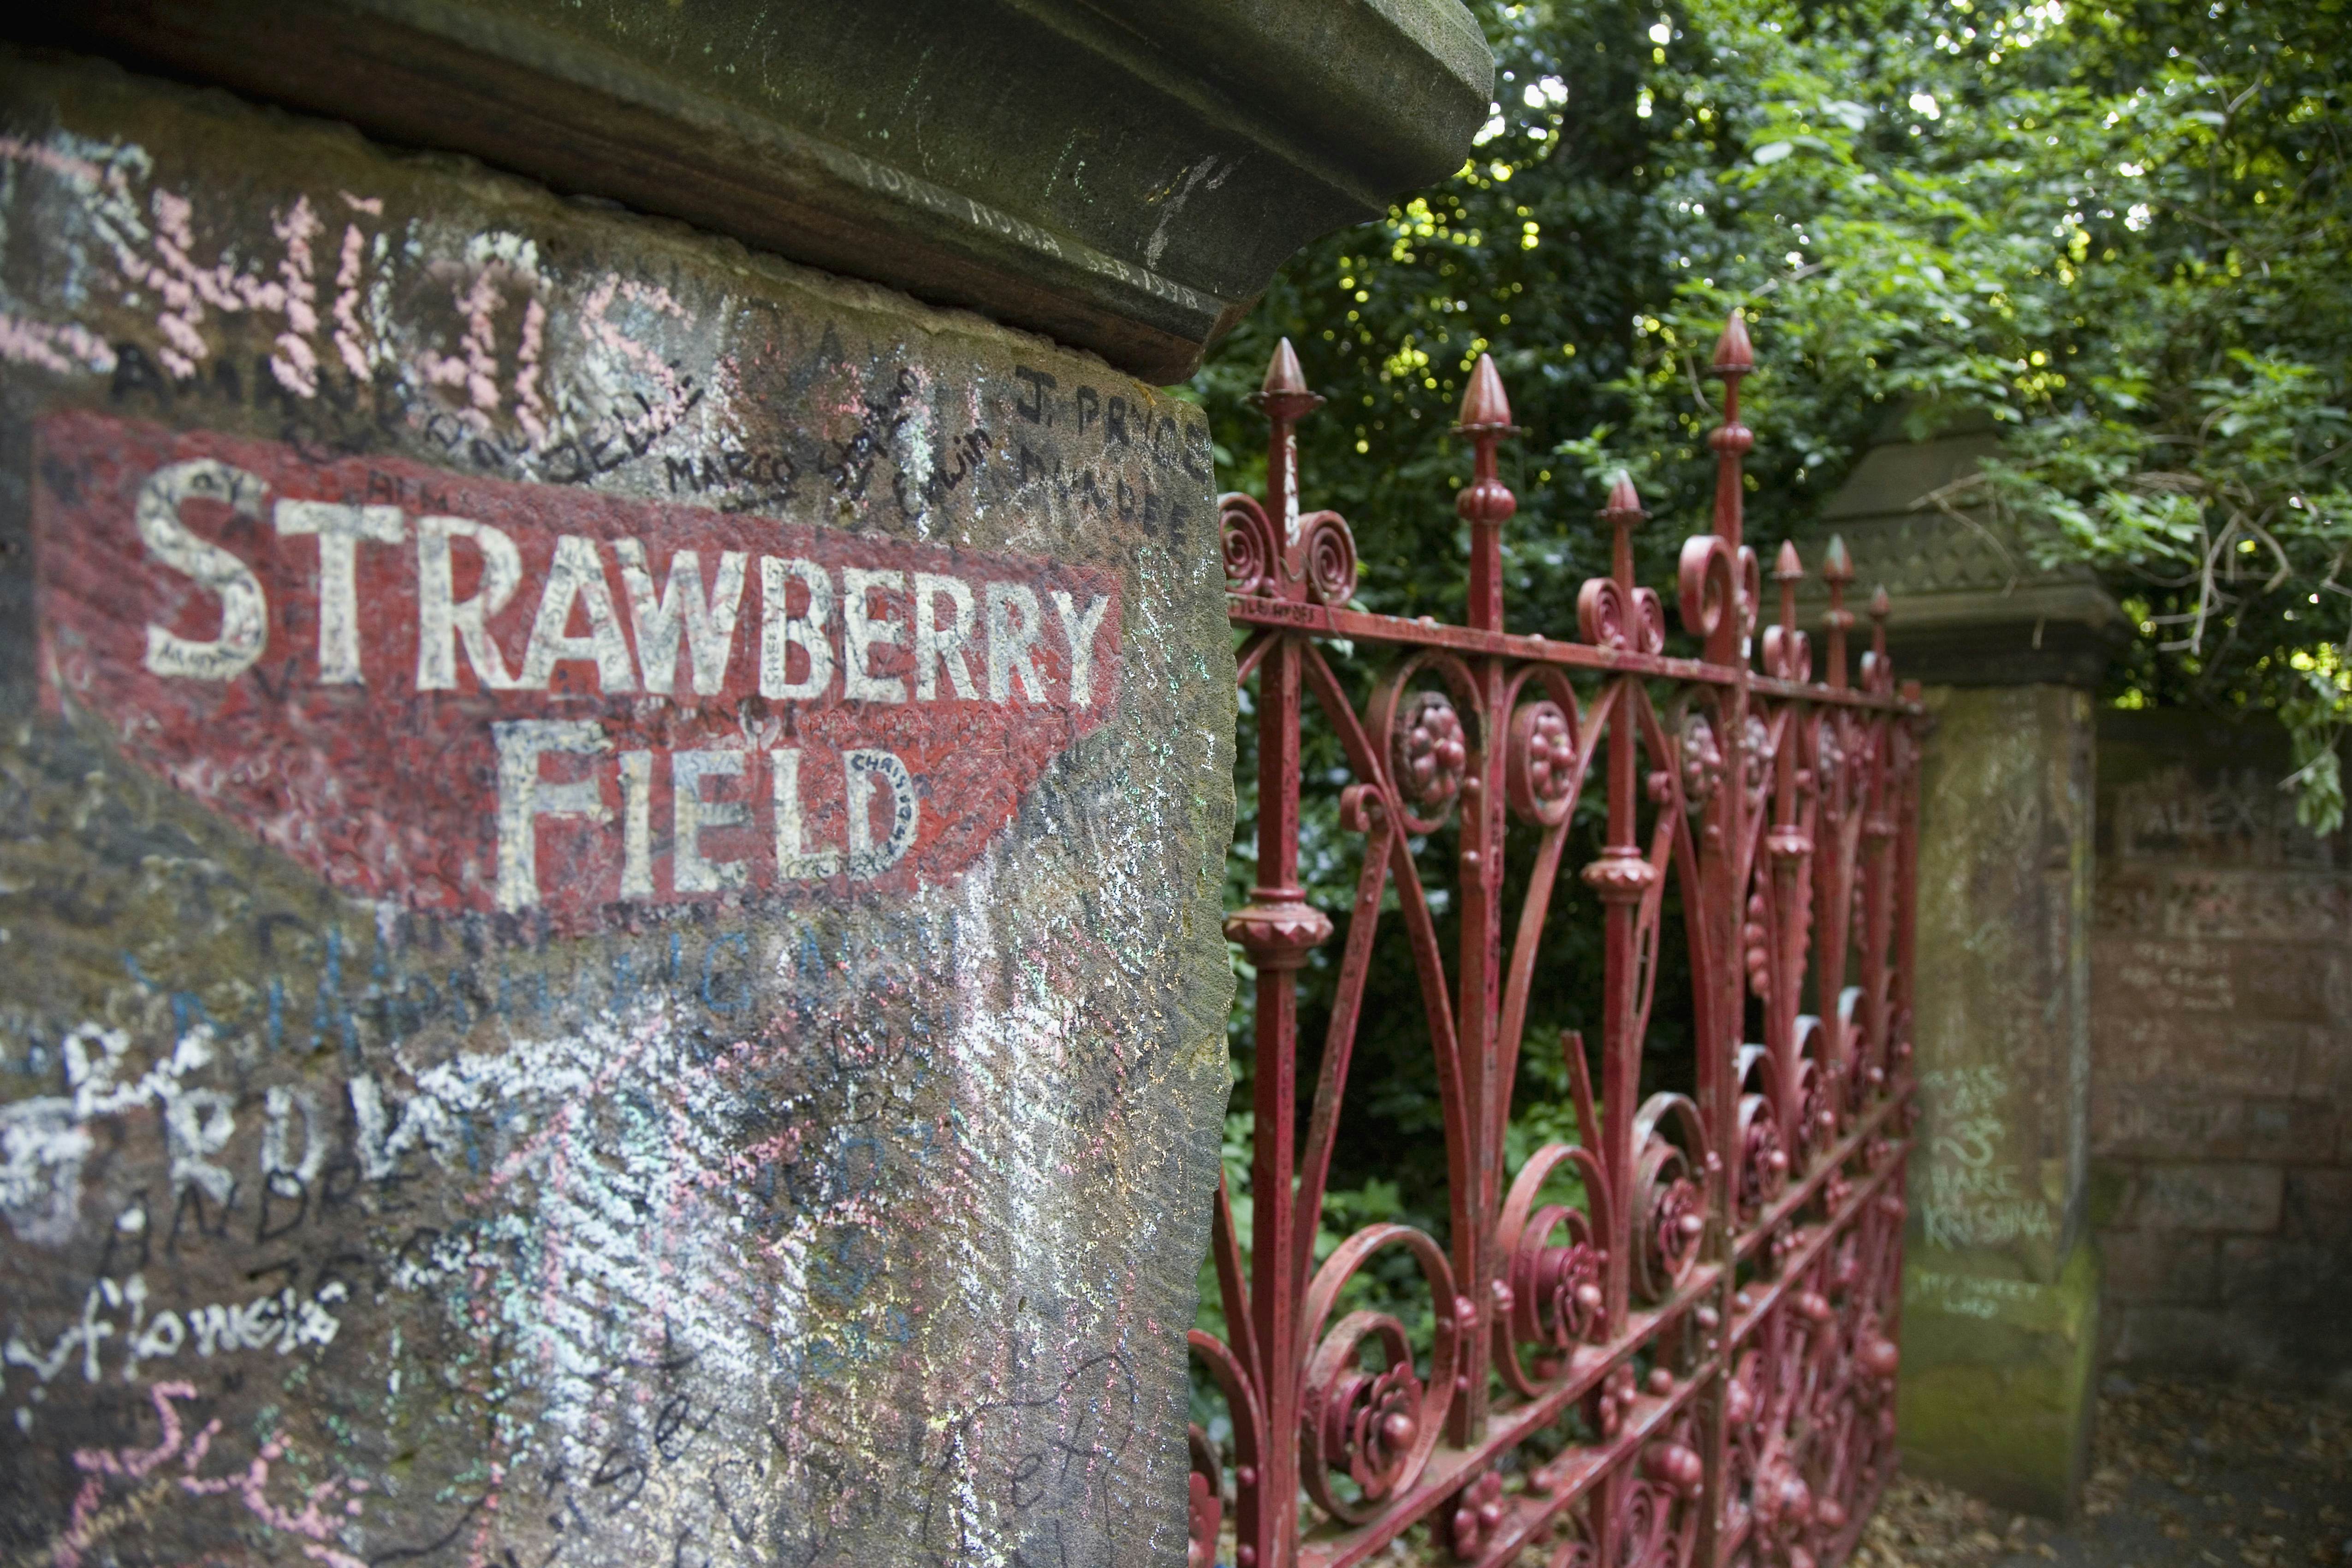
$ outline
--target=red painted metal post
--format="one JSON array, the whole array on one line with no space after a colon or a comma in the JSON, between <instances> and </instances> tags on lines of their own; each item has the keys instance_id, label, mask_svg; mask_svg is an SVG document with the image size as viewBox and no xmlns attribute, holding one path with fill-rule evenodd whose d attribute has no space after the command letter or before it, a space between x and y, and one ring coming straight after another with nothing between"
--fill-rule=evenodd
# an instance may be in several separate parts
<instances>
[{"instance_id":1,"label":"red painted metal post","mask_svg":"<svg viewBox=\"0 0 2352 1568\"><path fill-rule=\"evenodd\" d=\"M1295 1175L1297 972L1333 931L1329 919L1306 902L1297 879L1301 673L1301 647L1295 639L1277 639L1259 667L1258 874L1250 904L1227 921L1227 934L1248 952L1257 973L1255 1101L1252 1314L1255 1340L1263 1355L1261 1396L1269 1433L1286 1434L1297 1419L1297 1382L1289 1373L1297 1331L1297 1285L1291 1277L1294 1211L1286 1201ZM1258 396L1270 422L1268 476L1270 492L1283 499L1284 571L1295 575L1298 485L1296 422L1323 401L1305 389L1295 354L1285 339ZM1263 1479L1241 1495L1237 1521L1244 1568L1283 1560L1283 1546L1297 1531L1296 1445L1277 1440L1263 1445Z\"/></svg>"},{"instance_id":2,"label":"red painted metal post","mask_svg":"<svg viewBox=\"0 0 2352 1568\"><path fill-rule=\"evenodd\" d=\"M1493 1288L1502 1283L1489 1252L1490 1226L1480 1222L1500 1202L1501 1116L1508 1102L1496 1026L1501 992L1502 864L1506 826L1503 744L1486 719L1505 710L1506 661L1489 658L1473 663L1467 673L1477 688L1472 711L1480 716L1463 786L1459 884L1463 904L1456 1027L1466 1089L1465 1121L1471 1133L1472 1203L1469 1224L1457 1226L1452 1243L1457 1283L1475 1309L1471 1342L1483 1345L1490 1336L1496 1304ZM1500 631L1504 618L1500 530L1517 510L1516 499L1497 476L1497 446L1513 430L1507 401L1491 356L1480 355L1464 400L1456 430L1474 446L1474 480L1457 496L1457 510L1471 529L1469 619L1475 630ZM1487 1379L1466 1373L1457 1384L1449 1441L1465 1447L1484 1434L1488 1396Z\"/></svg>"}]
</instances>

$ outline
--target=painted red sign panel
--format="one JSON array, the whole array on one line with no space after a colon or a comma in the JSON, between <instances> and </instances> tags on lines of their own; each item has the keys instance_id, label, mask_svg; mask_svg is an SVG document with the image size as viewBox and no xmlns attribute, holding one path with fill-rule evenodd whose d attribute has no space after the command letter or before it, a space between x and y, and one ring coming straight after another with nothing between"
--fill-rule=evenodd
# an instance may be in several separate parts
<instances>
[{"instance_id":1,"label":"painted red sign panel","mask_svg":"<svg viewBox=\"0 0 2352 1568\"><path fill-rule=\"evenodd\" d=\"M592 927L623 906L819 889L905 890L969 865L1056 754L1099 722L1117 699L1121 605L1115 574L551 487L467 478L394 458L315 460L284 445L70 412L42 421L35 524L46 699L101 716L126 754L351 893L433 911L541 911L558 930Z\"/></svg>"}]
</instances>

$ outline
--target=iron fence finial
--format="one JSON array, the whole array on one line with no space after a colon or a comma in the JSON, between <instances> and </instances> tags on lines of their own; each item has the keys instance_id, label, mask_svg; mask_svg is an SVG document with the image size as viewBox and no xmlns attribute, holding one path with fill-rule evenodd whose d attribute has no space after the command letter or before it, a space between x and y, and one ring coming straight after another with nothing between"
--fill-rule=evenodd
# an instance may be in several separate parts
<instances>
[{"instance_id":1,"label":"iron fence finial","mask_svg":"<svg viewBox=\"0 0 2352 1568\"><path fill-rule=\"evenodd\" d=\"M1602 520L1615 525L1622 521L1625 527L1636 526L1648 516L1628 471L1621 468L1615 475L1606 501L1600 514Z\"/></svg>"},{"instance_id":2,"label":"iron fence finial","mask_svg":"<svg viewBox=\"0 0 2352 1568\"><path fill-rule=\"evenodd\" d=\"M1475 451L1474 479L1457 497L1457 511L1472 527L1472 557L1469 587L1469 622L1474 627L1499 631L1503 623L1499 526L1516 513L1516 498L1497 474L1496 447L1503 437L1514 433L1507 395L1490 354L1481 353L1464 397L1457 432L1470 438Z\"/></svg>"},{"instance_id":3,"label":"iron fence finial","mask_svg":"<svg viewBox=\"0 0 2352 1568\"><path fill-rule=\"evenodd\" d=\"M1308 391L1301 366L1290 340L1286 336L1279 341L1271 359L1261 387L1263 395L1301 394Z\"/></svg>"},{"instance_id":4,"label":"iron fence finial","mask_svg":"<svg viewBox=\"0 0 2352 1568\"><path fill-rule=\"evenodd\" d=\"M1855 574L1850 553L1841 535L1833 534L1828 542L1822 568L1822 575L1835 595L1842 597L1844 588L1852 583Z\"/></svg>"},{"instance_id":5,"label":"iron fence finial","mask_svg":"<svg viewBox=\"0 0 2352 1568\"><path fill-rule=\"evenodd\" d=\"M1717 343L1711 372L1724 383L1725 395L1721 421L1708 441L1719 457L1713 531L1721 537L1737 558L1740 548L1744 503L1743 458L1753 445L1753 432L1740 421L1740 382L1754 368L1753 352L1742 312L1735 308ZM1743 621L1753 616L1754 606L1747 606Z\"/></svg>"},{"instance_id":6,"label":"iron fence finial","mask_svg":"<svg viewBox=\"0 0 2352 1568\"><path fill-rule=\"evenodd\" d=\"M1828 588L1830 605L1822 621L1828 633L1828 681L1834 689L1848 689L1848 635L1856 622L1853 614L1844 606L1845 593L1854 575L1852 559L1841 535L1832 535L1825 551L1821 574Z\"/></svg>"},{"instance_id":7,"label":"iron fence finial","mask_svg":"<svg viewBox=\"0 0 2352 1568\"><path fill-rule=\"evenodd\" d=\"M1512 432L1511 415L1506 392L1490 353L1480 353L1462 403L1457 428L1465 433L1492 429L1499 435Z\"/></svg>"},{"instance_id":8,"label":"iron fence finial","mask_svg":"<svg viewBox=\"0 0 2352 1568\"><path fill-rule=\"evenodd\" d=\"M1599 515L1612 529L1612 576L1624 592L1630 593L1633 585L1633 567L1631 540L1632 531L1649 516L1628 471L1621 468L1616 474L1605 503Z\"/></svg>"},{"instance_id":9,"label":"iron fence finial","mask_svg":"<svg viewBox=\"0 0 2352 1568\"><path fill-rule=\"evenodd\" d=\"M1752 345L1747 329L1743 310L1735 308L1727 318L1726 326L1718 339L1712 365L1713 374L1719 378L1733 379L1750 372L1754 363Z\"/></svg>"}]
</instances>

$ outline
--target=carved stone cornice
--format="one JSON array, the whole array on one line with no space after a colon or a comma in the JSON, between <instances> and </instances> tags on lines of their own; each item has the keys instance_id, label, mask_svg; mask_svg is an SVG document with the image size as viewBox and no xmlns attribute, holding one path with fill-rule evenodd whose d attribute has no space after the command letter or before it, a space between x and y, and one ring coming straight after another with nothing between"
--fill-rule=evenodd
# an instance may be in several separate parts
<instances>
[{"instance_id":1,"label":"carved stone cornice","mask_svg":"<svg viewBox=\"0 0 2352 1568\"><path fill-rule=\"evenodd\" d=\"M1326 231L1380 213L1391 195L1452 174L1488 111L1494 61L1460 0L723 0L582 7L554 0L87 0L11 18L8 36L102 54L341 120L392 142L464 153L572 191L686 221L761 249L1042 331L1155 384L1184 380L1297 247Z\"/></svg>"},{"instance_id":2,"label":"carved stone cornice","mask_svg":"<svg viewBox=\"0 0 2352 1568\"><path fill-rule=\"evenodd\" d=\"M2048 683L2095 687L2131 628L2114 598L2088 569L2035 567L2017 533L1978 509L1938 505L1937 492L1965 478L2000 447L2000 437L1989 429L1968 429L1917 442L1888 437L1869 449L1808 532L1842 537L1851 554L1857 584L1885 586L1893 601L1888 637L1897 669L1928 684L1977 686ZM1816 582L1809 581L1800 597L1805 624L1818 623L1827 605Z\"/></svg>"}]
</instances>

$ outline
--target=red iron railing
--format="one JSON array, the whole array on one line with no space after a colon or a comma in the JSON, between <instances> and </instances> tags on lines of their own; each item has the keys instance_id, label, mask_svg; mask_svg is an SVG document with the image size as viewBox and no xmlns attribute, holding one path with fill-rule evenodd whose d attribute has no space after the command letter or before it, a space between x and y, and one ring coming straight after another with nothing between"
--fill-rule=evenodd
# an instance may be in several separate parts
<instances>
[{"instance_id":1,"label":"red iron railing","mask_svg":"<svg viewBox=\"0 0 2352 1568\"><path fill-rule=\"evenodd\" d=\"M1226 925L1256 967L1253 1249L1244 1258L1222 1186L1213 1234L1229 1341L1192 1334L1232 1412L1229 1454L1194 1428L1193 1562L1213 1560L1230 1499L1236 1568L1358 1563L1423 1521L1455 1560L1500 1566L1535 1548L1556 1568L1834 1563L1849 1551L1891 1468L1909 1071L1918 709L1916 689L1895 690L1880 593L1858 682L1848 679L1850 562L1834 541L1827 554L1826 679L1796 624L1797 552L1778 554L1779 620L1756 638L1762 574L1741 538L1745 326L1733 317L1713 364L1726 389L1713 531L1683 543L1678 610L1703 657L1666 658L1664 606L1633 571L1640 500L1622 478L1608 500L1613 570L1583 584L1570 639L1505 630L1500 531L1517 507L1496 466L1511 416L1492 361L1481 358L1461 411L1476 472L1457 500L1472 537L1467 626L1355 612L1353 538L1336 512L1302 511L1295 425L1318 404L1284 342L1259 399L1271 423L1266 500L1223 498L1223 542L1242 682L1258 682L1258 869L1250 901ZM1445 1115L1450 1246L1401 1224L1359 1230L1317 1265L1314 1244L1384 892L1392 888L1414 957ZM1340 821L1361 843L1361 869L1303 1142L1298 1111L1297 972L1335 930L1298 879L1302 707L1309 694L1349 759ZM1605 962L1598 1095L1579 1039L1522 1041L1529 992L1576 803L1587 787L1606 792L1606 846L1580 872L1601 904ZM1679 887L1697 1062L1686 1093L1639 1094L1670 879ZM1581 1138L1542 1147L1508 1180L1503 1149L1521 1048L1564 1051ZM1420 1363L1398 1317L1341 1308L1342 1287L1389 1248L1416 1260L1436 1318ZM1414 840L1458 816L1459 949L1447 965ZM1360 710L1318 645L1340 637L1391 657ZM1507 819L1540 831L1517 920L1504 908Z\"/></svg>"}]
</instances>

